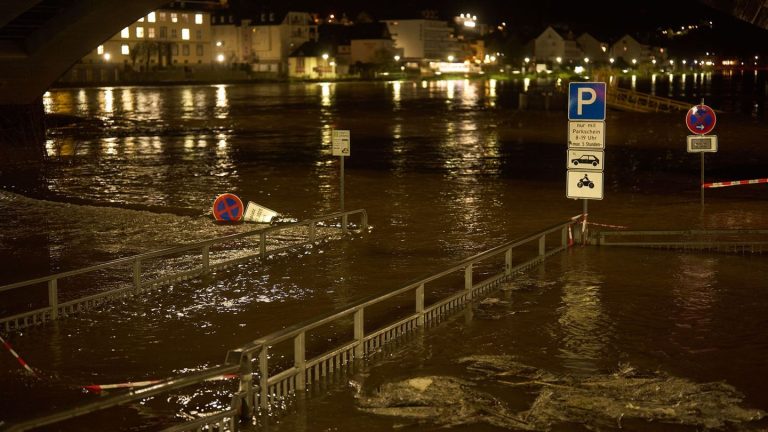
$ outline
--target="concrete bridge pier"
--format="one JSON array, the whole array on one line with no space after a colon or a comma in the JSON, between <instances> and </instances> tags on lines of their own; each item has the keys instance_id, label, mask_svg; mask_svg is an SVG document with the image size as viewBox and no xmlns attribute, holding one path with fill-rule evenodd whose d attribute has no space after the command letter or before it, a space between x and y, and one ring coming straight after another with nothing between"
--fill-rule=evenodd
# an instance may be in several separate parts
<instances>
[{"instance_id":1,"label":"concrete bridge pier","mask_svg":"<svg viewBox=\"0 0 768 432\"><path fill-rule=\"evenodd\" d=\"M12 163L36 161L42 160L45 155L45 118L42 98L30 104L12 104L0 105L0 166L7 166Z\"/></svg>"}]
</instances>

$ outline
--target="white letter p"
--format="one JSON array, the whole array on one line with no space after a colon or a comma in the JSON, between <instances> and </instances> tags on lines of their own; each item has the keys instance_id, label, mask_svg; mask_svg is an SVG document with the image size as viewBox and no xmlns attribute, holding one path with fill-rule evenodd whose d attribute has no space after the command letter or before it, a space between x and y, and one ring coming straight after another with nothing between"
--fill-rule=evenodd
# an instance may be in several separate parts
<instances>
[{"instance_id":1,"label":"white letter p","mask_svg":"<svg viewBox=\"0 0 768 432\"><path fill-rule=\"evenodd\" d=\"M597 99L597 95L594 89L583 87L577 88L577 114L582 116L583 112L583 106L593 104ZM588 99L583 96L586 93L590 95Z\"/></svg>"}]
</instances>

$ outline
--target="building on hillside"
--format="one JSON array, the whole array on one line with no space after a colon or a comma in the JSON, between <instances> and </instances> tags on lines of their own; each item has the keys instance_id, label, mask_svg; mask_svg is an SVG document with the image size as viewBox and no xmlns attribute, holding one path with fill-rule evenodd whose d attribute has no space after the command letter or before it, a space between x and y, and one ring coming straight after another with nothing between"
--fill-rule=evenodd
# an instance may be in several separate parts
<instances>
[{"instance_id":1,"label":"building on hillside","mask_svg":"<svg viewBox=\"0 0 768 432\"><path fill-rule=\"evenodd\" d=\"M212 26L215 44L215 57L219 60L234 64L246 64L255 72L266 72L287 75L289 54L306 42L317 40L317 26L314 19L309 13L292 11L279 12L271 11L254 12L247 18L233 16L225 12L213 17Z\"/></svg>"},{"instance_id":2,"label":"building on hillside","mask_svg":"<svg viewBox=\"0 0 768 432\"><path fill-rule=\"evenodd\" d=\"M384 20L395 43L395 47L402 50L404 60L409 61L443 61L451 57L457 57L461 55L461 49L453 34L453 29L447 22L434 19L405 19L401 20Z\"/></svg>"},{"instance_id":3,"label":"building on hillside","mask_svg":"<svg viewBox=\"0 0 768 432\"><path fill-rule=\"evenodd\" d=\"M549 25L539 36L534 39L530 45L530 53L534 58L536 64L548 63L553 65L558 64L570 64L580 62L584 59L584 54L578 44L573 38L571 34L563 35Z\"/></svg>"},{"instance_id":4,"label":"building on hillside","mask_svg":"<svg viewBox=\"0 0 768 432\"><path fill-rule=\"evenodd\" d=\"M591 62L600 64L609 62L609 44L601 42L589 33L584 33L575 39L585 58L589 58Z\"/></svg>"}]
</instances>

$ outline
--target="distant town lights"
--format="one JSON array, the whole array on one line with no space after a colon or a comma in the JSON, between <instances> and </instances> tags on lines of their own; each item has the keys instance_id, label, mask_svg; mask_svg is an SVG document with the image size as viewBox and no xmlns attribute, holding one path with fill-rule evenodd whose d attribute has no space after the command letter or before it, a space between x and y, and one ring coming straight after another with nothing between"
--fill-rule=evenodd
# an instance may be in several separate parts
<instances>
[{"instance_id":1,"label":"distant town lights","mask_svg":"<svg viewBox=\"0 0 768 432\"><path fill-rule=\"evenodd\" d=\"M327 60L329 57L330 56L326 53L323 53L321 57L325 60Z\"/></svg>"}]
</instances>

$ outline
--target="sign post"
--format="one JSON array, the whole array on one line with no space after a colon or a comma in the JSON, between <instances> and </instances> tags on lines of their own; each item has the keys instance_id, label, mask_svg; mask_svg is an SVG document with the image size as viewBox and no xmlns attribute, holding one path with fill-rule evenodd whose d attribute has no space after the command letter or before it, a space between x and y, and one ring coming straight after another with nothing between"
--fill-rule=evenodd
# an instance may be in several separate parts
<instances>
[{"instance_id":1,"label":"sign post","mask_svg":"<svg viewBox=\"0 0 768 432\"><path fill-rule=\"evenodd\" d=\"M345 175L344 170L344 158L350 156L350 145L351 139L349 130L332 130L332 156L340 156L340 211L345 212L344 179ZM346 233L347 227L347 216L342 216L342 229L344 233Z\"/></svg>"},{"instance_id":2,"label":"sign post","mask_svg":"<svg viewBox=\"0 0 768 432\"><path fill-rule=\"evenodd\" d=\"M604 163L606 103L606 82L571 82L569 86L568 111L568 138L566 188L566 197L573 199L583 199L583 213L582 242L586 242L587 229L588 199L603 200L604 184Z\"/></svg>"},{"instance_id":3,"label":"sign post","mask_svg":"<svg viewBox=\"0 0 768 432\"><path fill-rule=\"evenodd\" d=\"M701 104L691 107L686 115L685 121L688 128L694 135L687 136L687 151L690 153L700 153L700 169L701 173L700 190L700 197L702 208L704 204L705 165L705 152L717 152L718 141L716 135L706 135L713 130L716 124L716 115L713 109L704 104L704 99L702 99Z\"/></svg>"}]
</instances>

